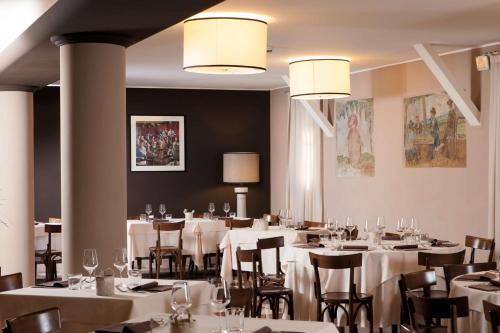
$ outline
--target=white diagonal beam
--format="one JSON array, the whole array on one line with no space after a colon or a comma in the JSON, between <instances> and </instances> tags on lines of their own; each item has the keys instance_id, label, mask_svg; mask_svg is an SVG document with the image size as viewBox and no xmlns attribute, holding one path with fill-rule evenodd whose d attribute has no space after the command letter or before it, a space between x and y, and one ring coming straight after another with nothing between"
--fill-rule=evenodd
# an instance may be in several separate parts
<instances>
[{"instance_id":1,"label":"white diagonal beam","mask_svg":"<svg viewBox=\"0 0 500 333\"><path fill-rule=\"evenodd\" d=\"M308 112L315 122L322 130L327 137L334 137L334 127L320 110L309 103L309 101L300 99L300 102ZM287 75L282 75L282 78L287 85L289 85L289 79Z\"/></svg>"},{"instance_id":2,"label":"white diagonal beam","mask_svg":"<svg viewBox=\"0 0 500 333\"><path fill-rule=\"evenodd\" d=\"M414 47L424 62L461 112L471 126L480 126L480 113L476 106L460 87L457 83L455 78L442 59L429 44L422 43L418 44L415 44Z\"/></svg>"}]
</instances>

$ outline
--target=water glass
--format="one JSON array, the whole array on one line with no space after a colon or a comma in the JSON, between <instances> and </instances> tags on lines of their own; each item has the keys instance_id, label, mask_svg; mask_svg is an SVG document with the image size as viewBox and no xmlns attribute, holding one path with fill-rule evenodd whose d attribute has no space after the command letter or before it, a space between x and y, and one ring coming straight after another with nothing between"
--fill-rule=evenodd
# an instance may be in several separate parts
<instances>
[{"instance_id":1,"label":"water glass","mask_svg":"<svg viewBox=\"0 0 500 333\"><path fill-rule=\"evenodd\" d=\"M210 213L212 218L215 211L215 203L211 202L212 203L209 203L208 210Z\"/></svg>"},{"instance_id":2,"label":"water glass","mask_svg":"<svg viewBox=\"0 0 500 333\"><path fill-rule=\"evenodd\" d=\"M81 286L82 273L71 273L65 275L65 278L68 282L68 289L71 290L79 290Z\"/></svg>"},{"instance_id":3,"label":"water glass","mask_svg":"<svg viewBox=\"0 0 500 333\"><path fill-rule=\"evenodd\" d=\"M212 289L211 292L210 303L214 312L214 314L218 315L219 319L219 326L218 328L220 332L223 332L222 322L221 318L224 313L225 308L230 302L230 295L229 286L226 280L222 278L215 278L211 280L211 285Z\"/></svg>"},{"instance_id":4,"label":"water glass","mask_svg":"<svg viewBox=\"0 0 500 333\"><path fill-rule=\"evenodd\" d=\"M235 218L237 216L236 212L230 212L229 215L230 218Z\"/></svg>"},{"instance_id":5,"label":"water glass","mask_svg":"<svg viewBox=\"0 0 500 333\"><path fill-rule=\"evenodd\" d=\"M223 208L224 212L226 213L226 217L227 217L230 210L230 204L227 202L225 202Z\"/></svg>"},{"instance_id":6,"label":"water glass","mask_svg":"<svg viewBox=\"0 0 500 333\"><path fill-rule=\"evenodd\" d=\"M123 288L126 285L123 283L123 279L122 275L123 271L126 267L128 264L127 253L127 249L125 248L118 248L114 250L114 261L113 263L115 268L119 271L120 277L120 282L118 286Z\"/></svg>"},{"instance_id":7,"label":"water glass","mask_svg":"<svg viewBox=\"0 0 500 333\"><path fill-rule=\"evenodd\" d=\"M147 214L140 214L139 219L141 220L139 221L143 221L146 222L147 220Z\"/></svg>"},{"instance_id":8,"label":"water glass","mask_svg":"<svg viewBox=\"0 0 500 333\"><path fill-rule=\"evenodd\" d=\"M164 215L166 212L166 205L163 203L161 203L159 207L159 213L161 214L161 218L162 220L164 219Z\"/></svg>"},{"instance_id":9,"label":"water glass","mask_svg":"<svg viewBox=\"0 0 500 333\"><path fill-rule=\"evenodd\" d=\"M244 308L238 307L230 307L225 310L226 323L227 331L232 332L242 332L244 328Z\"/></svg>"},{"instance_id":10,"label":"water glass","mask_svg":"<svg viewBox=\"0 0 500 333\"><path fill-rule=\"evenodd\" d=\"M88 276L89 276L87 281L88 285L89 288L94 289L93 281L92 276L98 266L98 262L97 251L96 249L84 249L84 252L82 265L84 269L88 272Z\"/></svg>"},{"instance_id":11,"label":"water glass","mask_svg":"<svg viewBox=\"0 0 500 333\"><path fill-rule=\"evenodd\" d=\"M188 317L189 315L188 311L192 304L189 286L187 282L183 281L177 281L172 284L171 305L172 309L174 310L181 319Z\"/></svg>"},{"instance_id":12,"label":"water glass","mask_svg":"<svg viewBox=\"0 0 500 333\"><path fill-rule=\"evenodd\" d=\"M149 218L152 212L153 212L152 205L150 204L146 204L146 206L145 211L147 215L147 219L149 220Z\"/></svg>"},{"instance_id":13,"label":"water glass","mask_svg":"<svg viewBox=\"0 0 500 333\"><path fill-rule=\"evenodd\" d=\"M172 214L165 214L165 220L170 221L172 218L173 217Z\"/></svg>"},{"instance_id":14,"label":"water glass","mask_svg":"<svg viewBox=\"0 0 500 333\"><path fill-rule=\"evenodd\" d=\"M133 288L140 285L141 283L142 278L142 274L140 270L138 269L130 269L129 272L128 287Z\"/></svg>"}]
</instances>

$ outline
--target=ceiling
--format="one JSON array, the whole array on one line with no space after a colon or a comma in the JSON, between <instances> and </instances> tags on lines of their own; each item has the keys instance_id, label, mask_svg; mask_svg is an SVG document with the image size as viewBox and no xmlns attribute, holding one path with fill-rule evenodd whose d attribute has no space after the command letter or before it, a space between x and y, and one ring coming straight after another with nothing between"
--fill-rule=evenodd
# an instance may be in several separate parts
<instances>
[{"instance_id":1,"label":"ceiling","mask_svg":"<svg viewBox=\"0 0 500 333\"><path fill-rule=\"evenodd\" d=\"M407 61L418 57L412 46L417 43L428 42L441 44L435 48L441 52L451 51L500 41L500 0L424 0L412 1L390 0L359 0L353 1L337 0L227 0L207 10L211 12L250 12L270 17L269 26L268 44L272 51L268 56L268 70L265 74L250 75L218 76L190 73L182 71L182 23L173 26L129 48L127 55L127 86L146 87L195 88L218 89L272 89L284 86L281 76L288 73L287 58L308 55L340 55L352 58L352 71L357 71Z\"/></svg>"}]
</instances>

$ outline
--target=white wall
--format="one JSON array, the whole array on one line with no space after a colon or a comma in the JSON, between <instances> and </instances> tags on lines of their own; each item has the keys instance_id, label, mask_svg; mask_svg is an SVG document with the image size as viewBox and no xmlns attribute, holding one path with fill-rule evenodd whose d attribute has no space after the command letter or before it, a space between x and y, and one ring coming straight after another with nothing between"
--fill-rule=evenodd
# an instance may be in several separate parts
<instances>
[{"instance_id":1,"label":"white wall","mask_svg":"<svg viewBox=\"0 0 500 333\"><path fill-rule=\"evenodd\" d=\"M377 215L385 216L388 226L395 226L397 216L416 216L422 229L433 236L463 242L464 234L487 236L488 182L488 74L482 76L482 127L467 127L467 168L404 168L403 122L403 101L404 97L443 90L422 61L352 75L352 99L374 97L374 131L375 177L341 178L336 176L336 138L325 138L324 151L325 187L325 217L343 217L350 214L359 225L367 218L373 222ZM272 91L271 97L271 206L273 214L284 205L286 177L286 157L287 143L286 124L288 106L286 89ZM470 91L471 56L469 52L445 56L445 61L464 89Z\"/></svg>"}]
</instances>

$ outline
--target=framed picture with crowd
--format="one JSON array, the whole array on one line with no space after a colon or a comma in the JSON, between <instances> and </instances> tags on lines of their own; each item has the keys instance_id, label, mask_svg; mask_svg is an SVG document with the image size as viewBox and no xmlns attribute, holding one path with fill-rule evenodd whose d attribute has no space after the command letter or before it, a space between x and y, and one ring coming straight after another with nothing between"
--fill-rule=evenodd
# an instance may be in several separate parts
<instances>
[{"instance_id":1,"label":"framed picture with crowd","mask_svg":"<svg viewBox=\"0 0 500 333\"><path fill-rule=\"evenodd\" d=\"M131 116L130 122L131 128L131 171L185 171L185 147L184 116Z\"/></svg>"}]
</instances>

